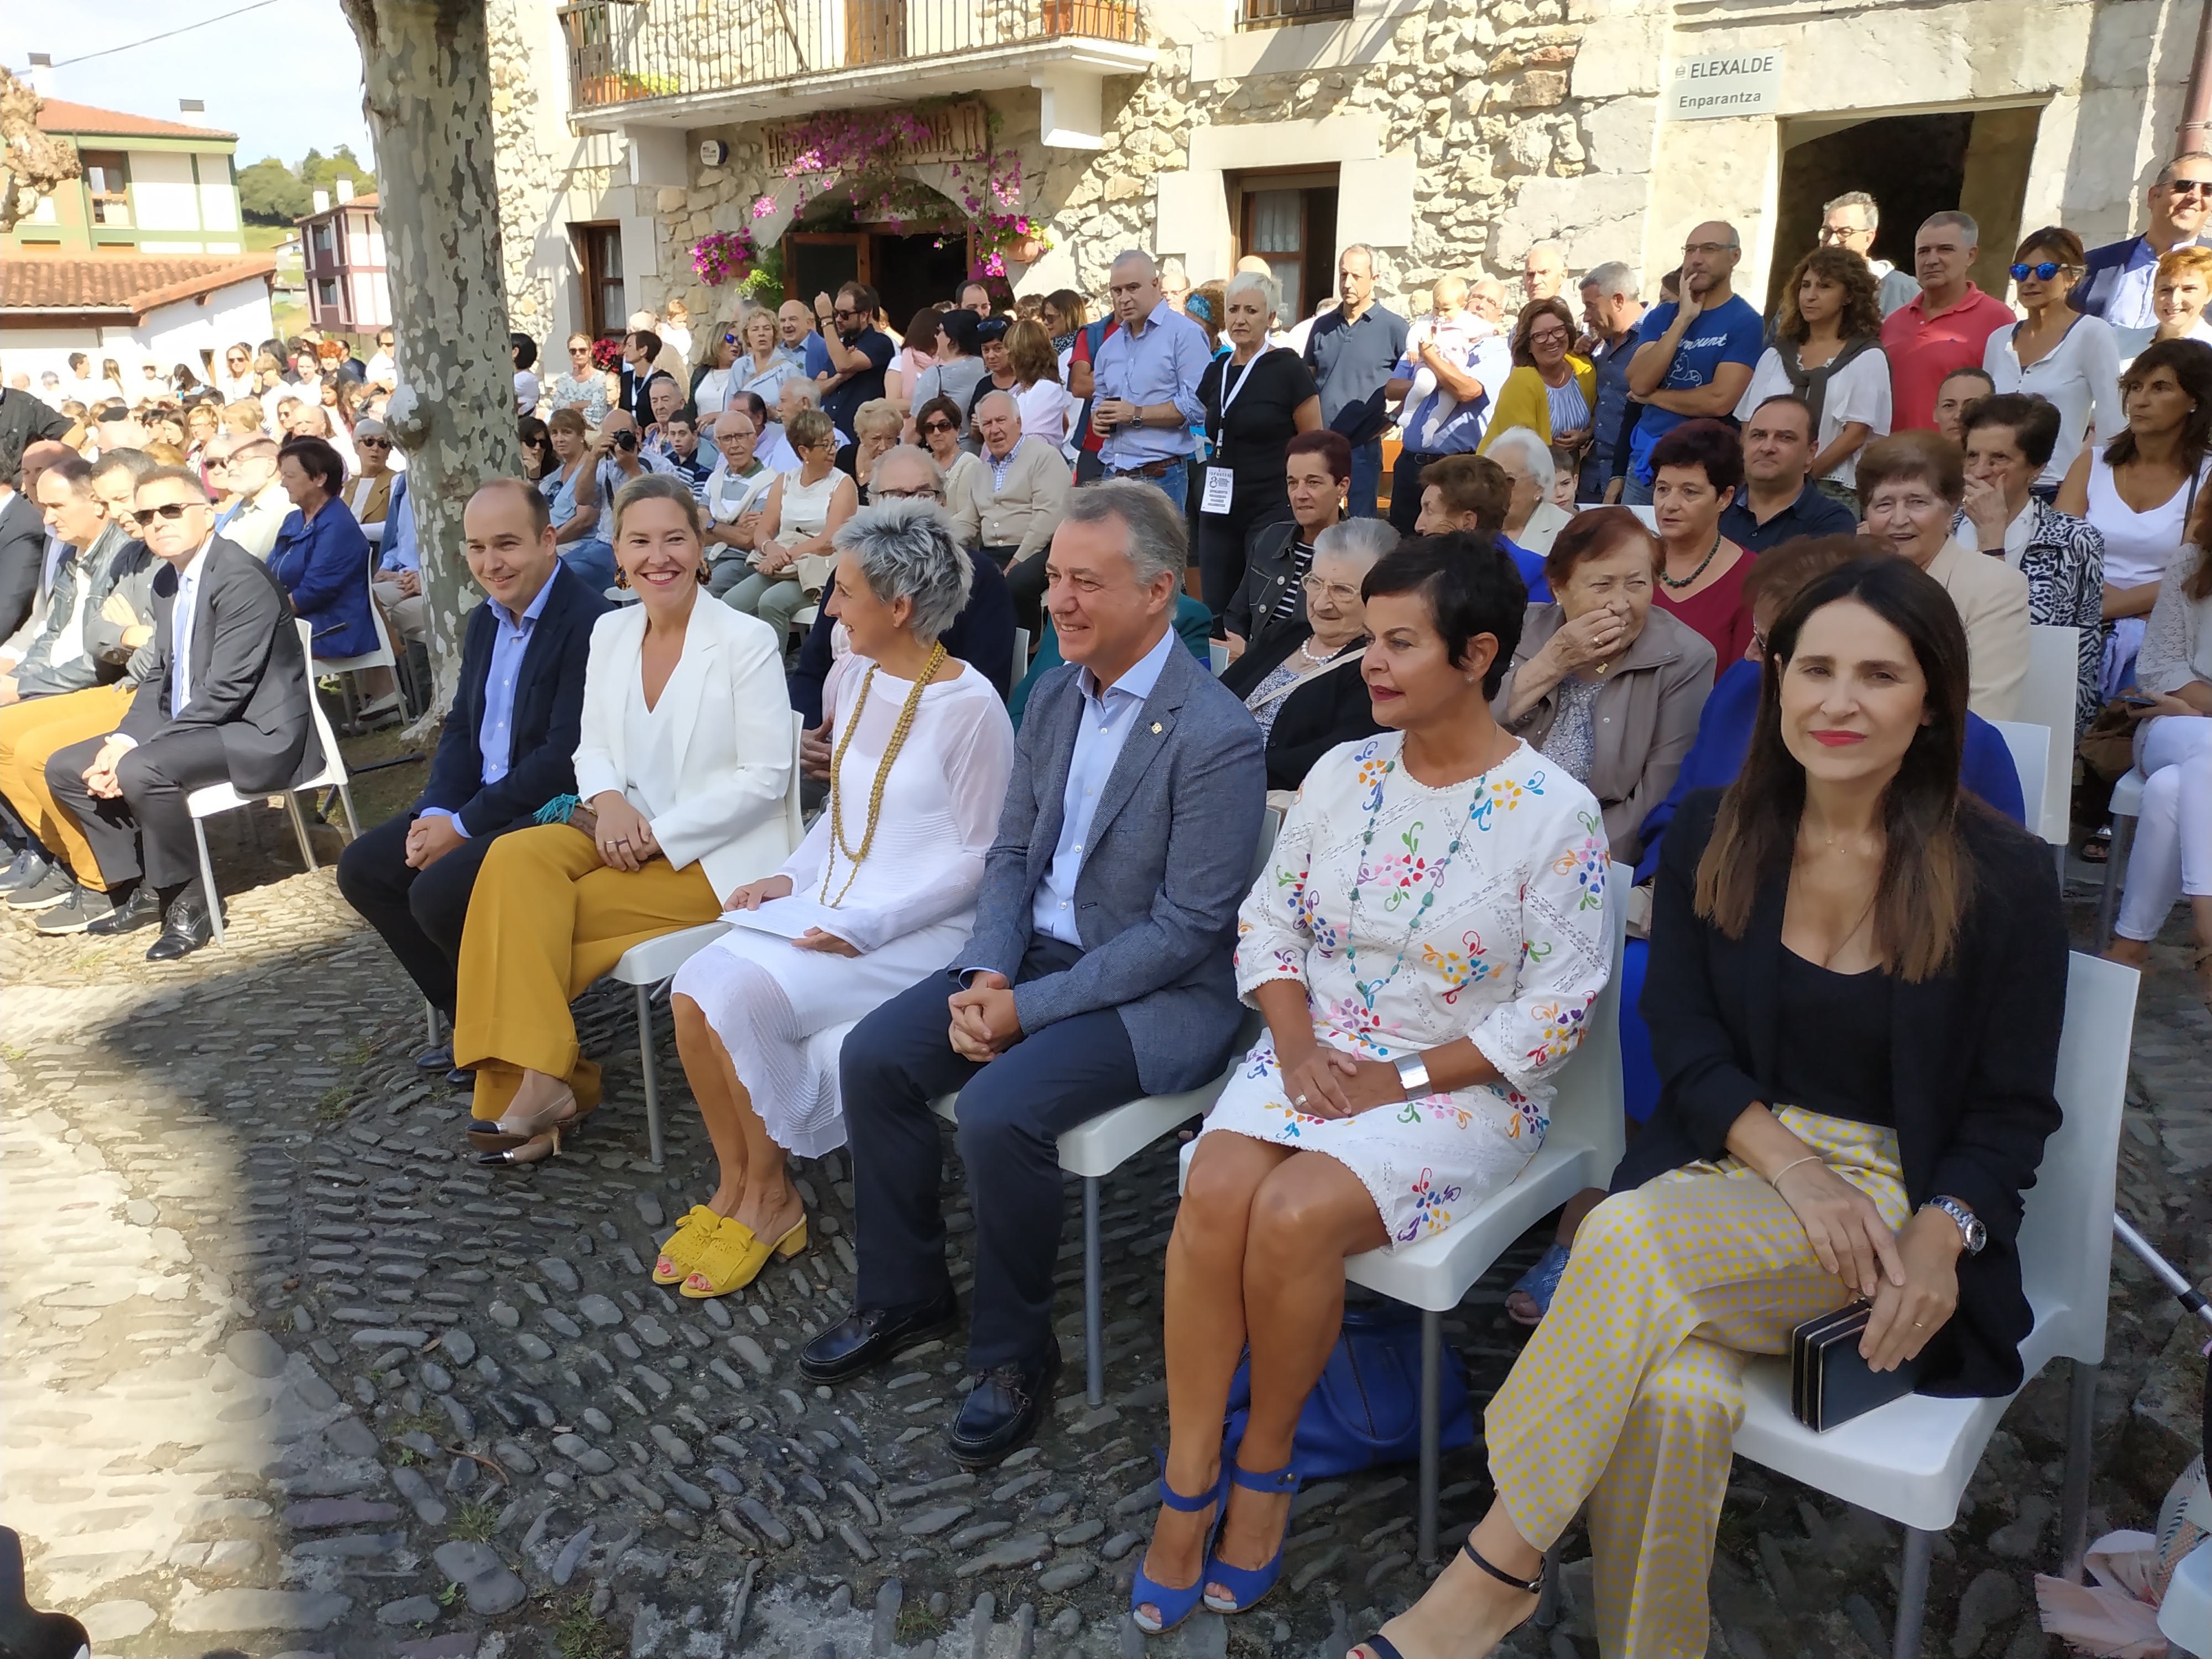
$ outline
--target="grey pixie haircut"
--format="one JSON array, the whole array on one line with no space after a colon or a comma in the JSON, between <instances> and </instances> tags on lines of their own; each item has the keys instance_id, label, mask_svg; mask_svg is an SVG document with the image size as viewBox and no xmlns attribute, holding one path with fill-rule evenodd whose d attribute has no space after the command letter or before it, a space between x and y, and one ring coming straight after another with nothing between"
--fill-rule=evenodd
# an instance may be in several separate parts
<instances>
[{"instance_id":1,"label":"grey pixie haircut","mask_svg":"<svg viewBox=\"0 0 2212 1659\"><path fill-rule=\"evenodd\" d=\"M833 546L856 556L872 593L886 606L905 598L913 605L909 627L918 642L933 644L964 608L971 590L974 572L947 517L933 502L910 499L890 499L859 510L834 534Z\"/></svg>"},{"instance_id":2,"label":"grey pixie haircut","mask_svg":"<svg viewBox=\"0 0 2212 1659\"><path fill-rule=\"evenodd\" d=\"M1071 492L1061 522L1095 525L1117 520L1127 532L1127 551L1137 584L1145 586L1164 573L1180 576L1188 564L1188 546L1187 520L1159 488L1149 483L1127 479L1106 479Z\"/></svg>"},{"instance_id":3,"label":"grey pixie haircut","mask_svg":"<svg viewBox=\"0 0 2212 1659\"><path fill-rule=\"evenodd\" d=\"M1854 190L1846 191L1823 204L1822 215L1824 222L1828 214L1842 208L1856 207L1863 210L1867 229L1879 228L1880 212L1878 204L1873 196L1863 191Z\"/></svg>"},{"instance_id":4,"label":"grey pixie haircut","mask_svg":"<svg viewBox=\"0 0 2212 1659\"><path fill-rule=\"evenodd\" d=\"M1387 520L1367 518L1345 519L1323 529L1314 539L1314 558L1337 556L1354 558L1370 566L1400 546L1400 534Z\"/></svg>"},{"instance_id":5,"label":"grey pixie haircut","mask_svg":"<svg viewBox=\"0 0 2212 1659\"><path fill-rule=\"evenodd\" d=\"M1281 301L1280 286L1272 276L1253 271L1235 274L1226 285L1224 295L1224 305L1242 292L1254 292L1258 295L1265 313L1272 316L1279 311Z\"/></svg>"},{"instance_id":6,"label":"grey pixie haircut","mask_svg":"<svg viewBox=\"0 0 2212 1659\"><path fill-rule=\"evenodd\" d=\"M1604 263L1592 270L1583 280L1581 287L1595 289L1602 297L1634 296L1638 291L1633 270L1626 262L1616 260Z\"/></svg>"}]
</instances>

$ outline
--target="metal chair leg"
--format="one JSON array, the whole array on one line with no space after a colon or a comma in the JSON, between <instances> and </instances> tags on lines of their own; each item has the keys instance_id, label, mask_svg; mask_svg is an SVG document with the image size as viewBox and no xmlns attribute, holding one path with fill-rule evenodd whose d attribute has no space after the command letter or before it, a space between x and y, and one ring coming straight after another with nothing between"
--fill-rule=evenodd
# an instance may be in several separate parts
<instances>
[{"instance_id":1,"label":"metal chair leg","mask_svg":"<svg viewBox=\"0 0 2212 1659\"><path fill-rule=\"evenodd\" d=\"M1542 1571L1543 1584L1534 1622L1537 1628L1549 1630L1558 1624L1559 1617L1561 1546L1557 1540L1545 1553Z\"/></svg>"},{"instance_id":2,"label":"metal chair leg","mask_svg":"<svg viewBox=\"0 0 2212 1659\"><path fill-rule=\"evenodd\" d=\"M1935 1533L1909 1527L1905 1530L1903 1567L1893 1648L1893 1659L1918 1659Z\"/></svg>"},{"instance_id":3,"label":"metal chair leg","mask_svg":"<svg viewBox=\"0 0 2212 1659\"><path fill-rule=\"evenodd\" d=\"M2100 950L2111 940L2119 895L2124 878L2124 867L2131 845L2136 824L2136 817L2115 815L2098 908L2096 944Z\"/></svg>"},{"instance_id":4,"label":"metal chair leg","mask_svg":"<svg viewBox=\"0 0 2212 1659\"><path fill-rule=\"evenodd\" d=\"M360 834L357 820L350 798L349 787L341 782L337 788L343 807L348 828L349 839L357 839Z\"/></svg>"},{"instance_id":5,"label":"metal chair leg","mask_svg":"<svg viewBox=\"0 0 2212 1659\"><path fill-rule=\"evenodd\" d=\"M440 1038L440 1015L436 1006L425 998L423 1003L426 1028L427 1046L434 1048L438 1044Z\"/></svg>"},{"instance_id":6,"label":"metal chair leg","mask_svg":"<svg viewBox=\"0 0 2212 1659\"><path fill-rule=\"evenodd\" d=\"M306 824L299 806L296 793L287 790L283 798L306 869L312 872L319 867L311 846Z\"/></svg>"},{"instance_id":7,"label":"metal chair leg","mask_svg":"<svg viewBox=\"0 0 2212 1659\"><path fill-rule=\"evenodd\" d=\"M203 821L194 817L192 826L197 846L204 895L209 906L214 943L220 947L225 943L225 930L222 904L216 886Z\"/></svg>"},{"instance_id":8,"label":"metal chair leg","mask_svg":"<svg viewBox=\"0 0 2212 1659\"><path fill-rule=\"evenodd\" d=\"M1423 1565L1434 1564L1437 1552L1439 1469L1440 1461L1440 1407L1442 1315L1438 1311L1423 1310L1422 1327L1418 1557Z\"/></svg>"},{"instance_id":9,"label":"metal chair leg","mask_svg":"<svg viewBox=\"0 0 2212 1659\"><path fill-rule=\"evenodd\" d=\"M2071 1583L2081 1583L2087 1546L2088 1492L2094 1462L2093 1443L2100 1365L2075 1359L2070 1361L2068 1450L2062 1489L2060 1519L2061 1577Z\"/></svg>"},{"instance_id":10,"label":"metal chair leg","mask_svg":"<svg viewBox=\"0 0 2212 1659\"><path fill-rule=\"evenodd\" d=\"M1083 1194L1086 1401L1094 1409L1103 1404L1104 1366L1103 1329L1103 1274L1101 1260L1100 1221L1102 1182L1098 1176L1086 1176L1084 1180Z\"/></svg>"},{"instance_id":11,"label":"metal chair leg","mask_svg":"<svg viewBox=\"0 0 2212 1659\"><path fill-rule=\"evenodd\" d=\"M651 1161L656 1165L663 1164L663 1143L650 1006L650 986L641 984L635 988L636 1021L647 1119Z\"/></svg>"}]
</instances>

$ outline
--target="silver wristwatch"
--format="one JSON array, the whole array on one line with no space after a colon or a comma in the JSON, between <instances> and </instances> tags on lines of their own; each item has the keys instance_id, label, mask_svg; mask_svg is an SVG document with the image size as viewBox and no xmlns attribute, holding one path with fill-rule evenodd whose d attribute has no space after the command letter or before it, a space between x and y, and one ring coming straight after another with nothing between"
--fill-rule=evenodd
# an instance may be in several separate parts
<instances>
[{"instance_id":1,"label":"silver wristwatch","mask_svg":"<svg viewBox=\"0 0 2212 1659\"><path fill-rule=\"evenodd\" d=\"M1923 1210L1932 1208L1942 1212L1955 1223L1963 1236L1966 1253L1969 1255L1978 1255L1987 1243L1986 1228L1978 1218L1964 1205L1948 1196L1938 1195L1929 1199L1921 1206Z\"/></svg>"},{"instance_id":2,"label":"silver wristwatch","mask_svg":"<svg viewBox=\"0 0 2212 1659\"><path fill-rule=\"evenodd\" d=\"M1394 1061L1406 1098L1410 1101L1422 1098L1431 1091L1428 1070L1420 1054L1416 1053L1396 1058Z\"/></svg>"}]
</instances>

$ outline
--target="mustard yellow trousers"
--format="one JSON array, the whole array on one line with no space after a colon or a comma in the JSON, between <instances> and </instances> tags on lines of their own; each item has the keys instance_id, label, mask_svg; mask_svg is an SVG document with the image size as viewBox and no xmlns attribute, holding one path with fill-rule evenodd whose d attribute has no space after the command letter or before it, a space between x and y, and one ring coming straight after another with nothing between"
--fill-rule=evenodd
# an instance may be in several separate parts
<instances>
[{"instance_id":1,"label":"mustard yellow trousers","mask_svg":"<svg viewBox=\"0 0 2212 1659\"><path fill-rule=\"evenodd\" d=\"M63 859L81 884L104 892L106 885L91 848L73 816L57 804L45 778L46 762L61 749L117 731L133 699L134 691L120 684L31 699L0 709L0 793L33 836L50 852Z\"/></svg>"},{"instance_id":2,"label":"mustard yellow trousers","mask_svg":"<svg viewBox=\"0 0 2212 1659\"><path fill-rule=\"evenodd\" d=\"M1695 1659L1705 1652L1710 1625L1707 1595L1714 1541L1744 1406L1741 1375L1747 1355L1786 1355L1792 1328L1853 1299L1820 1265L1793 1211L1765 1181L1731 1158L1670 1172L1600 1204L1582 1224L1549 1312L1486 1412L1486 1445L1495 1488L1522 1538L1547 1550L1588 1501L1594 1554L1596 1633L1605 1659ZM1839 1174L1873 1199L1893 1229L1909 1218L1893 1132L1783 1106L1777 1115Z\"/></svg>"},{"instance_id":3,"label":"mustard yellow trousers","mask_svg":"<svg viewBox=\"0 0 2212 1659\"><path fill-rule=\"evenodd\" d=\"M459 963L454 1036L455 1064L477 1071L471 1113L478 1120L501 1117L526 1069L566 1078L584 1109L596 1107L600 1095L599 1067L581 1055L568 1004L635 945L671 932L710 921L720 913L720 902L697 862L677 870L662 857L632 872L606 867L590 836L565 824L521 829L499 837L485 857L471 898Z\"/></svg>"}]
</instances>

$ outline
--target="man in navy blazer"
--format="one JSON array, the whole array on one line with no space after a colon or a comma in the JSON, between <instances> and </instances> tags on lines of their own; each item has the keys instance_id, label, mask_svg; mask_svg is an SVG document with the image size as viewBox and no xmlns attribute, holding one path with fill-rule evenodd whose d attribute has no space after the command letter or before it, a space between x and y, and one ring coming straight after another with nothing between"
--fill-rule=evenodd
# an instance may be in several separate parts
<instances>
[{"instance_id":1,"label":"man in navy blazer","mask_svg":"<svg viewBox=\"0 0 2212 1659\"><path fill-rule=\"evenodd\" d=\"M495 478L480 486L464 510L465 553L472 574L489 596L469 619L459 691L444 725L428 785L416 805L350 843L337 866L339 888L354 908L375 927L426 999L452 1018L456 967L470 896L485 854L497 835L529 823L540 807L575 788L574 769L591 629L609 605L560 561L545 498L521 479ZM428 1070L451 1067L451 1048L441 1046L417 1059Z\"/></svg>"},{"instance_id":2,"label":"man in navy blazer","mask_svg":"<svg viewBox=\"0 0 2212 1659\"><path fill-rule=\"evenodd\" d=\"M837 1382L954 1326L957 1311L945 1258L939 1139L930 1102L957 1091L959 1150L967 1171L977 1238L968 1363L980 1376L951 1430L952 1455L970 1468L998 1463L1033 1433L1060 1358L1049 1321L1063 1207L1057 1136L1133 1098L1189 1090L1219 1074L1240 1023L1231 951L1266 803L1263 746L1249 713L1185 651L1170 626L1188 553L1184 516L1151 483L1110 480L1074 493L1048 551L1047 601L1067 665L1041 678L1032 692L969 942L957 961L864 1018L843 1045L840 1079L856 1186L859 1288L855 1314L805 1348L800 1369L817 1382Z\"/></svg>"}]
</instances>

